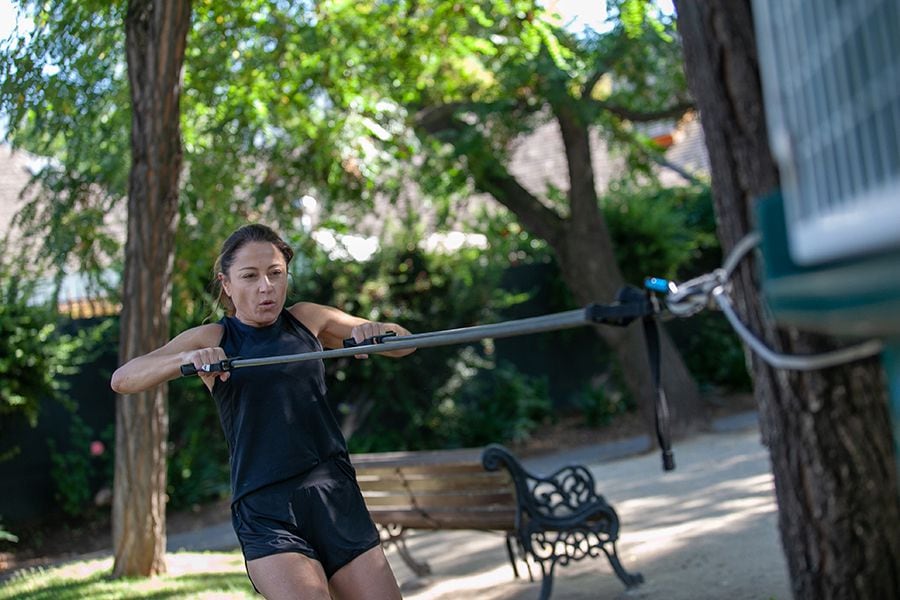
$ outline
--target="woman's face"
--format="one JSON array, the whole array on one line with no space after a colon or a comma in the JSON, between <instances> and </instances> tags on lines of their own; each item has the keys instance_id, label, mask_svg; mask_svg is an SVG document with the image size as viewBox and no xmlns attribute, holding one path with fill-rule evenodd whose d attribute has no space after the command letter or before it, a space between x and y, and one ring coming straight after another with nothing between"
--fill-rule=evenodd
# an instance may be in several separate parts
<instances>
[{"instance_id":1,"label":"woman's face","mask_svg":"<svg viewBox=\"0 0 900 600\"><path fill-rule=\"evenodd\" d=\"M276 321L286 301L287 285L287 266L284 256L276 246L268 242L247 242L235 253L234 260L227 273L219 275L226 293L231 299L235 307L235 316L242 322L248 325L259 327L270 325Z\"/></svg>"}]
</instances>

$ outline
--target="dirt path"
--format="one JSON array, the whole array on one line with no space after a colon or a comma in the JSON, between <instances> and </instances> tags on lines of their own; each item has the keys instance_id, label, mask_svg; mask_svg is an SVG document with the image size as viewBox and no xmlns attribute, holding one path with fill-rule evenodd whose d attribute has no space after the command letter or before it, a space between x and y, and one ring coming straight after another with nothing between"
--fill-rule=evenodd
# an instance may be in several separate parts
<instances>
[{"instance_id":1,"label":"dirt path","mask_svg":"<svg viewBox=\"0 0 900 600\"><path fill-rule=\"evenodd\" d=\"M622 526L618 548L625 569L644 574L645 584L626 591L602 556L557 569L553 597L558 599L681 600L723 599L730 600L777 600L790 598L789 582L777 530L777 511L767 450L760 444L758 430L745 414L719 419L718 433L703 434L675 443L676 471L663 474L656 450L634 455L651 446L649 438L627 437L601 444L561 448L549 455L532 455L524 460L532 471L545 473L565 464L580 463L590 467L601 491L618 512ZM539 597L540 568L533 566L536 582L529 583L524 563L518 566L525 579L516 580L507 559L503 536L467 531L422 533L410 537L409 546L416 559L429 561L435 574L425 579L415 577L392 548L387 554L408 600L454 600L466 597L481 600L524 600ZM170 551L177 546L195 550L236 547L228 518L227 502L180 514L169 520ZM44 558L43 563L75 556Z\"/></svg>"},{"instance_id":2,"label":"dirt path","mask_svg":"<svg viewBox=\"0 0 900 600\"><path fill-rule=\"evenodd\" d=\"M589 464L602 492L620 515L622 526L618 548L625 569L643 573L645 584L627 591L601 556L557 569L553 597L569 600L605 598L655 600L698 600L702 599L763 600L790 598L789 582L777 530L777 513L768 455L755 430L737 432L705 434L675 445L677 470L663 474L656 452L601 464ZM540 584L528 582L526 568L519 566L526 579L515 581L501 536L470 532L438 532L414 536L409 543L415 557L429 561L435 574L427 579L416 579L392 549L388 555L409 600L448 600L466 597L482 600L524 600L538 597ZM532 568L539 582L539 569Z\"/></svg>"}]
</instances>

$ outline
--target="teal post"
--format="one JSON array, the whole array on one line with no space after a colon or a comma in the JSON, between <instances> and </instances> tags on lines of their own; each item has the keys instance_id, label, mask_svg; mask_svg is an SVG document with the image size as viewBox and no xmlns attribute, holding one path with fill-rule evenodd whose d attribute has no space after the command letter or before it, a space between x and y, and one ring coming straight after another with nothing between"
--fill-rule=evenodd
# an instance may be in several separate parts
<instances>
[{"instance_id":1,"label":"teal post","mask_svg":"<svg viewBox=\"0 0 900 600\"><path fill-rule=\"evenodd\" d=\"M889 399L896 467L899 481L900 481L900 338L896 338L887 341L882 357L884 367L888 382L889 392Z\"/></svg>"}]
</instances>

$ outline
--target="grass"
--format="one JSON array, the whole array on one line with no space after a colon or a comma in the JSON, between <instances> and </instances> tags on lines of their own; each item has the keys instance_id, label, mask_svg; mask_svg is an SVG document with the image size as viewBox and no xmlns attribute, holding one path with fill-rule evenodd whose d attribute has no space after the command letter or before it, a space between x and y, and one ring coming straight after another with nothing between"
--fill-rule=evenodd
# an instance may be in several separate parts
<instances>
[{"instance_id":1,"label":"grass","mask_svg":"<svg viewBox=\"0 0 900 600\"><path fill-rule=\"evenodd\" d=\"M257 599L244 570L243 558L240 552L216 553L181 552L166 555L167 574L151 578L108 579L112 566L112 558L74 562L54 567L28 569L17 574L0 586L0 600L78 600L151 599L158 600L187 598L205 600Z\"/></svg>"}]
</instances>

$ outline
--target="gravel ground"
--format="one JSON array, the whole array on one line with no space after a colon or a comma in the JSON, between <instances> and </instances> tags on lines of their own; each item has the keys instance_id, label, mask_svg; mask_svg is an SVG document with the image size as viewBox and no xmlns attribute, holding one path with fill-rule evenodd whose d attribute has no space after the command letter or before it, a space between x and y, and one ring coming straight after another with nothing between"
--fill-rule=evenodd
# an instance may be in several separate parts
<instances>
[{"instance_id":1,"label":"gravel ground","mask_svg":"<svg viewBox=\"0 0 900 600\"><path fill-rule=\"evenodd\" d=\"M791 597L788 576L777 529L776 505L768 455L755 429L701 435L675 445L677 470L663 474L657 452L600 463L581 461L591 469L601 491L618 512L622 523L618 549L623 564L628 571L642 573L646 583L627 591L603 558L589 559L556 569L553 598L571 599L606 598L640 600L757 599L787 599ZM519 565L523 578L517 581L507 560L503 536L474 532L430 532L411 537L409 547L416 559L429 561L434 574L424 579L414 577L394 550L387 551L407 600L447 600L465 597L482 600L521 600L539 598L539 568L533 567L536 583L529 583L524 562ZM581 456L589 456L589 449L581 449Z\"/></svg>"}]
</instances>

